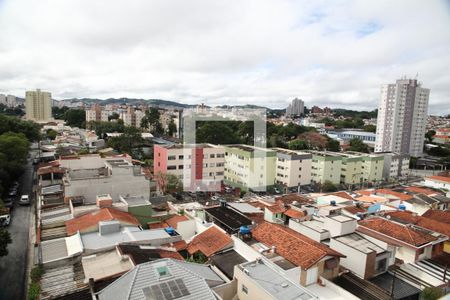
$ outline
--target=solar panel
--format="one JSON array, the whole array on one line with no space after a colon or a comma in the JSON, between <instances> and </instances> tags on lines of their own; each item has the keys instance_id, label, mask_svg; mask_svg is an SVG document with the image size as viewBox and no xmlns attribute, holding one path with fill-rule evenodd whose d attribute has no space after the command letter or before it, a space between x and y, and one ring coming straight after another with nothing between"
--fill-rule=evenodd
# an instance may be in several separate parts
<instances>
[{"instance_id":1,"label":"solar panel","mask_svg":"<svg viewBox=\"0 0 450 300\"><path fill-rule=\"evenodd\" d=\"M150 286L143 289L143 292L147 300L148 299L152 299L171 300L179 298L190 294L184 283L182 279L175 279Z\"/></svg>"}]
</instances>

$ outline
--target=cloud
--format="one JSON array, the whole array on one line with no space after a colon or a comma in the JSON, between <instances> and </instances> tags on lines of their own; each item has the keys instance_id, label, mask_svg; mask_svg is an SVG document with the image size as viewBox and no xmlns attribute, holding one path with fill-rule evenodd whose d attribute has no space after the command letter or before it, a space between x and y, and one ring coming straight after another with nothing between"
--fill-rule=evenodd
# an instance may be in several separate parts
<instances>
[{"instance_id":1,"label":"cloud","mask_svg":"<svg viewBox=\"0 0 450 300\"><path fill-rule=\"evenodd\" d=\"M431 113L450 113L450 75L448 71L450 64L450 11L448 2L442 1L316 1L250 0L241 2L197 0L185 1L145 0L123 1L55 0L0 0L0 91L23 96L26 89L42 88L51 91L54 98L79 97L107 98L116 97L163 98L187 103L228 104L258 104L273 107L285 107L294 96L304 99L307 106L322 105L360 109L374 109L377 105L381 84L390 83L404 75L414 77L417 72L424 86L431 89L430 108Z\"/></svg>"}]
</instances>

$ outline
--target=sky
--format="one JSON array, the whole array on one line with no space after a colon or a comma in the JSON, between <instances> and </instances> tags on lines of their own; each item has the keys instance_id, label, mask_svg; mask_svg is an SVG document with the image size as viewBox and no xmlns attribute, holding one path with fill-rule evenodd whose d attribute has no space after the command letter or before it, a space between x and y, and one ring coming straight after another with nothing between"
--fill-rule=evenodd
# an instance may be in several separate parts
<instances>
[{"instance_id":1,"label":"sky","mask_svg":"<svg viewBox=\"0 0 450 300\"><path fill-rule=\"evenodd\" d=\"M222 105L254 104L275 108L285 108L295 96L304 100L307 107L315 105L363 110L371 110L377 107L381 86L404 76L420 79L424 87L431 89L429 112L435 114L450 113L450 2L433 0L359 0L313 1L253 0L234 1L226 0L94 0L0 0L0 93L8 93L24 97L25 91L38 88L51 92L54 99L122 97L171 100L191 104Z\"/></svg>"}]
</instances>

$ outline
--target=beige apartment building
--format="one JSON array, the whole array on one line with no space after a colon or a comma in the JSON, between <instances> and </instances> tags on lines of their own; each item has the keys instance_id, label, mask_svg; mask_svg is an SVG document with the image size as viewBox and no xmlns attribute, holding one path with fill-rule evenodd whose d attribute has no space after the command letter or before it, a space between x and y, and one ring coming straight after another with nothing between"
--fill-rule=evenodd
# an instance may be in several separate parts
<instances>
[{"instance_id":1,"label":"beige apartment building","mask_svg":"<svg viewBox=\"0 0 450 300\"><path fill-rule=\"evenodd\" d=\"M311 174L312 154L304 152L291 150L280 148L273 148L274 151L276 151L276 167L275 171L276 183L281 184L285 186L290 188L305 185L309 185L311 182Z\"/></svg>"},{"instance_id":2,"label":"beige apartment building","mask_svg":"<svg viewBox=\"0 0 450 300\"><path fill-rule=\"evenodd\" d=\"M42 91L39 88L35 91L27 91L26 94L25 104L26 114L26 119L35 121L40 122L49 122L52 118L52 109L51 111L52 104L51 93Z\"/></svg>"}]
</instances>

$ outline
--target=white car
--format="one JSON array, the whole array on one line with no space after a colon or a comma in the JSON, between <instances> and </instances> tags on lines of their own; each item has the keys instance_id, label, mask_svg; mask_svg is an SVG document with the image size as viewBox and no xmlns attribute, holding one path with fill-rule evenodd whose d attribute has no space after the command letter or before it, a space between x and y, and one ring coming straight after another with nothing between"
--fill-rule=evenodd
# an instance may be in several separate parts
<instances>
[{"instance_id":1,"label":"white car","mask_svg":"<svg viewBox=\"0 0 450 300\"><path fill-rule=\"evenodd\" d=\"M28 195L22 195L19 201L19 204L22 205L28 205L30 204L30 200Z\"/></svg>"},{"instance_id":2,"label":"white car","mask_svg":"<svg viewBox=\"0 0 450 300\"><path fill-rule=\"evenodd\" d=\"M1 215L0 218L0 226L9 226L11 219L10 215L8 214L4 215Z\"/></svg>"}]
</instances>

